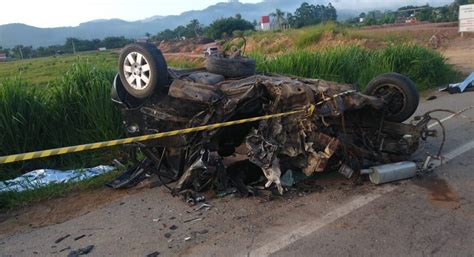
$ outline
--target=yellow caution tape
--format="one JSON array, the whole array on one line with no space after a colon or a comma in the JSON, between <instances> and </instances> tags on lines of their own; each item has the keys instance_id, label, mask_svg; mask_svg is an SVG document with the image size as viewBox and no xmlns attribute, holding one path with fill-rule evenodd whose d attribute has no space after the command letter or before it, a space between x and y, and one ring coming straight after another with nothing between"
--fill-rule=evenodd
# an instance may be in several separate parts
<instances>
[{"instance_id":1,"label":"yellow caution tape","mask_svg":"<svg viewBox=\"0 0 474 257\"><path fill-rule=\"evenodd\" d=\"M302 110L291 111L283 113L262 116L226 122L209 125L200 126L192 128L182 129L178 130L147 135L115 140L79 145L75 146L58 148L54 149L39 151L24 153L0 157L0 164L10 163L58 155L62 155L72 153L90 150L120 145L143 141L168 137L195 132L209 130L241 124L269 119L286 116L302 113L306 113L310 115L314 112L315 108L314 104L309 107Z\"/></svg>"}]
</instances>

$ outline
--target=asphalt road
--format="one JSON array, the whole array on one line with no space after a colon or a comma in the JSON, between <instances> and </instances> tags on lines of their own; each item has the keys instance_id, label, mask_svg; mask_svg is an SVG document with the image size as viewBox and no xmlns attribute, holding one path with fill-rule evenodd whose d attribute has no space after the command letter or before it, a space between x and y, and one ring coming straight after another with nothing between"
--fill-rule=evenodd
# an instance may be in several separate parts
<instances>
[{"instance_id":1,"label":"asphalt road","mask_svg":"<svg viewBox=\"0 0 474 257\"><path fill-rule=\"evenodd\" d=\"M260 198L245 198L227 197L210 201L211 209L196 210L173 197L163 188L147 189L114 202L109 205L63 223L6 236L0 235L0 256L66 256L72 250L94 244L94 248L88 256L144 256L156 252L163 256L474 256L474 149L474 124L466 119L454 118L444 122L449 133L444 153L450 160L432 172L409 180L378 186L366 182L362 185L355 185L335 174L323 176L314 185L314 192L291 192L270 202ZM433 101L423 102L417 113L436 108L459 110L474 104L474 92L468 92L463 94L451 95L444 94ZM435 140L426 145L425 151L435 152L440 140ZM474 120L474 109L464 114ZM56 244L57 239L71 235ZM440 119L449 115L440 113Z\"/></svg>"}]
</instances>

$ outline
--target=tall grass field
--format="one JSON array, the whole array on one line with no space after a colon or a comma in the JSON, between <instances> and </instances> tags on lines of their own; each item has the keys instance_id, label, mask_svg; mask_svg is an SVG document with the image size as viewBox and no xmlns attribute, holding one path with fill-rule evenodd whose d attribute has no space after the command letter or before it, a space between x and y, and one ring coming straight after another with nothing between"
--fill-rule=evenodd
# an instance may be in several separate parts
<instances>
[{"instance_id":1,"label":"tall grass field","mask_svg":"<svg viewBox=\"0 0 474 257\"><path fill-rule=\"evenodd\" d=\"M48 87L35 87L31 83L20 78L8 78L0 82L0 136L0 156L6 155L93 142L117 138L122 135L121 120L120 113L110 100L110 90L115 71L111 68L85 63L74 64L64 75L49 82ZM38 168L63 168L97 164L111 158L110 151L96 151L35 160L9 165L0 165L0 179L18 174L12 171L27 171Z\"/></svg>"},{"instance_id":2,"label":"tall grass field","mask_svg":"<svg viewBox=\"0 0 474 257\"><path fill-rule=\"evenodd\" d=\"M329 48L313 52L305 50L291 52L272 57L267 57L258 53L253 53L250 55L257 60L257 69L261 72L268 72L329 80L344 83L358 84L363 89L371 79L381 74L388 72L397 72L405 75L414 80L419 90L422 90L446 84L450 82L457 81L459 74L451 65L447 64L446 59L438 53L429 49L417 45L403 44L398 45L390 45L385 48L372 50L357 46L341 46Z\"/></svg>"}]
</instances>

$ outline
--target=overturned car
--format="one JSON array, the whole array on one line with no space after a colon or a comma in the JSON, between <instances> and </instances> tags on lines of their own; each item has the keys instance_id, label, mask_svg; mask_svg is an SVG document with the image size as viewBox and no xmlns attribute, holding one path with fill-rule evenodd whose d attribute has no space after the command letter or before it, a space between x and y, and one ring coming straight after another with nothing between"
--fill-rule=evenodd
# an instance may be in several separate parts
<instances>
[{"instance_id":1,"label":"overturned car","mask_svg":"<svg viewBox=\"0 0 474 257\"><path fill-rule=\"evenodd\" d=\"M121 108L127 135L132 136L143 135L220 123L300 110L294 114L241 124L157 139L135 144L131 154L136 164L110 185L116 188L133 186L148 174L155 174L162 183L172 185L172 193L188 195L208 190L223 192L234 187L243 195L256 194L253 185L260 183L284 193L281 176L289 170L302 172L307 176L326 171L338 171L348 178L358 174L362 169L379 164L398 162L406 160L419 148L420 141L433 134L427 127L429 115L420 117L412 124L402 123L414 113L418 105L419 97L414 84L408 77L394 73L381 75L370 82L364 93L359 92L351 85L320 80L269 74L255 74L255 61L239 56L231 58L211 56L207 67L202 69L180 70L168 68L161 52L153 45L138 43L125 47L120 57L119 66L120 71L113 83L113 99ZM136 158L138 148L144 158Z\"/></svg>"}]
</instances>

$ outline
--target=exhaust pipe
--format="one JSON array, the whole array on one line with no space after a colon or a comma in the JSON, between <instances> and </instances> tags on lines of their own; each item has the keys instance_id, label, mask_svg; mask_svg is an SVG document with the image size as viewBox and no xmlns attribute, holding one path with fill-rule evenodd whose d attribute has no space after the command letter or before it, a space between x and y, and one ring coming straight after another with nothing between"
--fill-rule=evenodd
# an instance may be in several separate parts
<instances>
[{"instance_id":1,"label":"exhaust pipe","mask_svg":"<svg viewBox=\"0 0 474 257\"><path fill-rule=\"evenodd\" d=\"M371 182L375 184L381 184L414 177L416 173L417 168L415 162L404 161L406 162L401 162L383 165L376 166L366 169L361 170L361 174L368 174Z\"/></svg>"}]
</instances>

